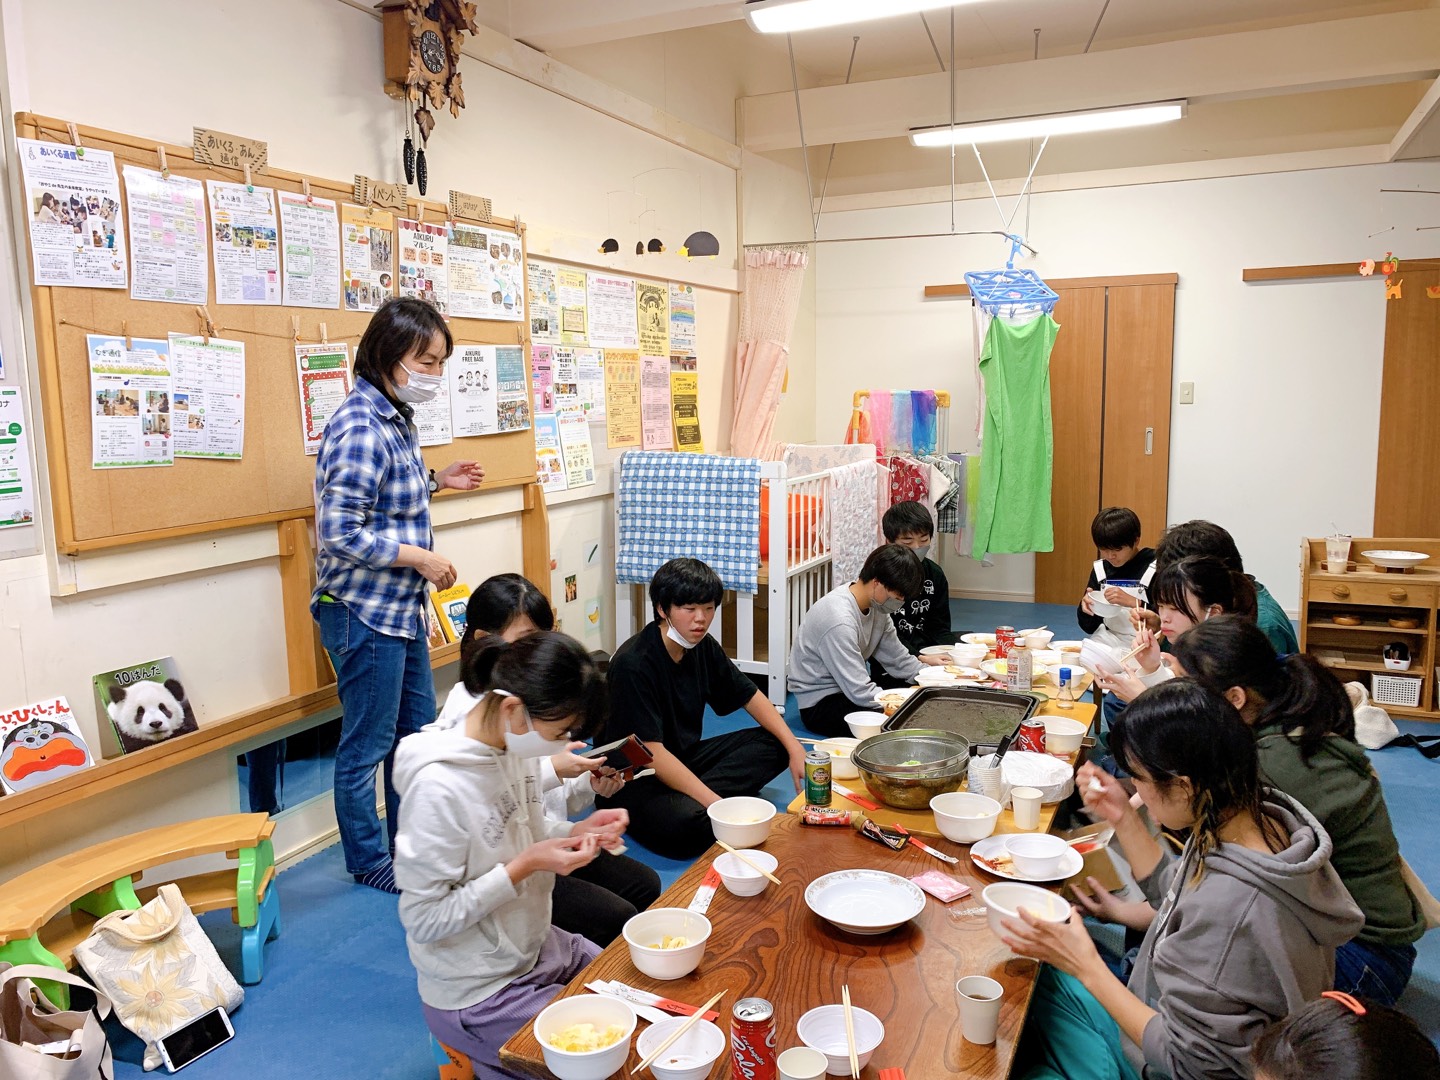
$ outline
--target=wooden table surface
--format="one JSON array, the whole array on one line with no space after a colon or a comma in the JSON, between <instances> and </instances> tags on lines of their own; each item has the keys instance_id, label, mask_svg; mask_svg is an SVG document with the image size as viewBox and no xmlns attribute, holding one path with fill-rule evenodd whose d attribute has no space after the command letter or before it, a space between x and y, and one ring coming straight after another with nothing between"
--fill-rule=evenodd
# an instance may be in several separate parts
<instances>
[{"instance_id":1,"label":"wooden table surface","mask_svg":"<svg viewBox=\"0 0 1440 1080\"><path fill-rule=\"evenodd\" d=\"M980 890L997 879L976 869L967 858L953 868L910 846L896 853L847 829L804 827L794 815L777 816L763 849L778 857L781 882L757 896L740 898L719 887L707 915L715 927L697 972L667 983L650 979L633 967L623 938L614 943L563 992L563 997L582 992L585 981L612 979L697 1005L723 989L719 1026L728 1033L731 1007L742 997L761 996L773 1002L777 1014L777 1050L801 1045L794 1028L800 1016L813 1007L841 1002L841 985L848 983L854 1004L877 1015L885 1025L885 1039L861 1074L863 1080L876 1080L880 1068L904 1067L908 1080L936 1080L958 1076L981 1079L1007 1077L1039 965L1015 956L988 929ZM946 905L927 895L923 913L897 930L872 938L841 932L812 913L803 901L806 885L826 873L852 868L875 868L907 877L937 869L970 885L972 894ZM977 1046L961 1039L954 985L961 976L990 975L1006 988L995 1045ZM529 1023L500 1050L502 1063L535 1077L550 1077ZM712 847L661 896L655 906L687 907L720 848ZM711 1080L728 1078L731 1060L726 1052L711 1071ZM940 839L936 848L963 858L968 848ZM632 1047L626 1073L640 1062Z\"/></svg>"}]
</instances>

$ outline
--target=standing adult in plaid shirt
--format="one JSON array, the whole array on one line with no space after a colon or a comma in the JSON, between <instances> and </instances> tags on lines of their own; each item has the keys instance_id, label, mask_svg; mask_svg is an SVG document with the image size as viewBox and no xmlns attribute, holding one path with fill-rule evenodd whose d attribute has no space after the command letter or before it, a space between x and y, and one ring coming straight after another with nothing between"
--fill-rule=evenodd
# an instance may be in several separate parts
<instances>
[{"instance_id":1,"label":"standing adult in plaid shirt","mask_svg":"<svg viewBox=\"0 0 1440 1080\"><path fill-rule=\"evenodd\" d=\"M427 475L411 407L438 394L454 341L437 309L420 299L389 300L375 313L356 350L354 388L326 424L316 471L317 584L310 606L336 672L343 717L335 763L334 798L346 868L359 883L397 894L391 860L399 803L390 777L397 740L435 719L436 704L424 618L427 581L439 590L451 586L457 575L452 562L434 552L429 507L430 496L442 489L471 490L483 480L484 469L473 461L459 461ZM375 769L384 762L388 839L381 829L374 799Z\"/></svg>"}]
</instances>

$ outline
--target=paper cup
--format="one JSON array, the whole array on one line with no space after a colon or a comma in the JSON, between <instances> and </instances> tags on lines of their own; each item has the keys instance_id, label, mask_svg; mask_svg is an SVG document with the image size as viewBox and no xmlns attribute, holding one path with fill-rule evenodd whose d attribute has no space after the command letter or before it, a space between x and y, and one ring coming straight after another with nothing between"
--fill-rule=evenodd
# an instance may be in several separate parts
<instances>
[{"instance_id":1,"label":"paper cup","mask_svg":"<svg viewBox=\"0 0 1440 1080\"><path fill-rule=\"evenodd\" d=\"M1040 812L1043 800L1043 792L1036 788L1022 786L1013 788L1010 793L1012 809L1016 828L1027 831L1039 828Z\"/></svg>"},{"instance_id":2,"label":"paper cup","mask_svg":"<svg viewBox=\"0 0 1440 1080\"><path fill-rule=\"evenodd\" d=\"M962 1035L966 1041L981 1045L990 1045L995 1042L999 1015L1003 999L1003 987L998 981L983 976L967 976L958 980L956 986Z\"/></svg>"},{"instance_id":3,"label":"paper cup","mask_svg":"<svg viewBox=\"0 0 1440 1080\"><path fill-rule=\"evenodd\" d=\"M826 1073L827 1060L824 1054L808 1047L793 1047L782 1052L777 1059L780 1080L822 1080Z\"/></svg>"},{"instance_id":4,"label":"paper cup","mask_svg":"<svg viewBox=\"0 0 1440 1080\"><path fill-rule=\"evenodd\" d=\"M1347 571L1352 538L1346 534L1326 537L1326 557L1327 571L1334 573L1343 573Z\"/></svg>"},{"instance_id":5,"label":"paper cup","mask_svg":"<svg viewBox=\"0 0 1440 1080\"><path fill-rule=\"evenodd\" d=\"M985 795L1004 806L1002 772L1001 766L991 766L984 764L994 755L980 754L971 757L968 769L968 788L970 792Z\"/></svg>"}]
</instances>

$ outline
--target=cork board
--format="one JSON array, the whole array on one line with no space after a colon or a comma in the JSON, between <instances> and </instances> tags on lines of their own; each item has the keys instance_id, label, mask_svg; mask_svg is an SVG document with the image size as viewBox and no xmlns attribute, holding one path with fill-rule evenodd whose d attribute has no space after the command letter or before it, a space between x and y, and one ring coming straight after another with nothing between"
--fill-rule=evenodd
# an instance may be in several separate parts
<instances>
[{"instance_id":1,"label":"cork board","mask_svg":"<svg viewBox=\"0 0 1440 1080\"><path fill-rule=\"evenodd\" d=\"M164 338L169 332L196 333L203 329L193 305L131 300L128 290L34 286L32 296L57 546L68 554L312 515L315 457L304 454L294 356L294 316L300 319L300 342L318 342L323 321L329 342L346 341L352 355L372 313L277 306L216 305L212 270L208 309L218 335L246 343L246 433L240 461L181 459L168 468L92 469L87 332L128 333L133 337ZM483 491L535 483L534 430L479 436L424 449L427 466L438 469L456 459L476 459L487 469ZM456 344L523 345L529 381L529 320L506 322L451 317L448 321ZM78 125L80 143L115 153L118 172L127 163L158 170L159 146L128 135ZM272 169L253 182L282 191L302 192L307 181L314 196L354 203L353 184ZM163 144L171 174L235 182L244 178L235 170L194 163L191 148ZM22 113L16 117L19 137L70 143L65 121ZM441 221L447 216L443 203L410 201L408 216L415 217L423 204L427 221ZM520 232L520 223L498 218L488 224Z\"/></svg>"}]
</instances>

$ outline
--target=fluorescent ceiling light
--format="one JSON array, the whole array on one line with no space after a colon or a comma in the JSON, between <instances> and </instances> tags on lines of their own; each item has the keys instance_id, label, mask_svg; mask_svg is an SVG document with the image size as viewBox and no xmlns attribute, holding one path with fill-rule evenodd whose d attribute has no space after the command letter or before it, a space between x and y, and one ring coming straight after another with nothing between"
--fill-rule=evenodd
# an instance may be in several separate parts
<instances>
[{"instance_id":1,"label":"fluorescent ceiling light","mask_svg":"<svg viewBox=\"0 0 1440 1080\"><path fill-rule=\"evenodd\" d=\"M957 6L978 0L904 0L763 0L745 4L746 18L754 30L764 33L786 33L848 24L912 14L937 8Z\"/></svg>"},{"instance_id":2,"label":"fluorescent ceiling light","mask_svg":"<svg viewBox=\"0 0 1440 1080\"><path fill-rule=\"evenodd\" d=\"M925 147L942 147L1021 140L1050 136L1112 130L1157 124L1180 119L1185 115L1186 101L1173 101L960 124L915 129L909 134L913 145Z\"/></svg>"}]
</instances>

